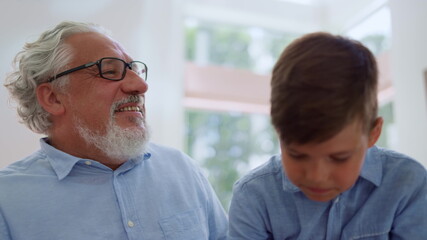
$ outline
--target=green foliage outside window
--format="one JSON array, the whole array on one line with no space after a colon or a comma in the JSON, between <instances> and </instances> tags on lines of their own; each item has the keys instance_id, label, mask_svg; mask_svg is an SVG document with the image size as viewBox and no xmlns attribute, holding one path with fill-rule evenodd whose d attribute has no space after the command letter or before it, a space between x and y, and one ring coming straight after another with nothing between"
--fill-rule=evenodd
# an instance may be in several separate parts
<instances>
[{"instance_id":1,"label":"green foliage outside window","mask_svg":"<svg viewBox=\"0 0 427 240\"><path fill-rule=\"evenodd\" d=\"M201 164L225 209L227 209L231 198L233 184L242 176L254 167L268 160L270 156L279 152L278 142L274 131L270 123L269 116L252 114L221 112L213 112L187 109L186 114L186 137L187 141L186 152ZM205 43L209 64L228 67L253 70L259 62L259 55L270 57L274 63L284 48L296 36L270 31L264 32L261 46L257 45L256 55L249 49L254 47L254 41L250 28L222 25L203 24L194 26L186 26L186 57L188 61L196 61L198 34L204 34L207 38ZM265 73L269 73L274 64L272 64Z\"/></svg>"},{"instance_id":2,"label":"green foliage outside window","mask_svg":"<svg viewBox=\"0 0 427 240\"><path fill-rule=\"evenodd\" d=\"M258 165L268 160L269 156L278 153L279 146L273 129L269 123L269 118L265 115L257 115L238 113L227 113L211 112L195 110L188 110L186 114L187 132L187 146L186 150L189 155L200 161L203 168L207 169L206 173L218 196L224 207L227 209L231 198L232 191L232 187L235 181L252 168L253 165Z\"/></svg>"},{"instance_id":3,"label":"green foliage outside window","mask_svg":"<svg viewBox=\"0 0 427 240\"><path fill-rule=\"evenodd\" d=\"M382 117L384 120L382 132L376 144L377 146L389 148L392 147L393 143L389 141L392 141L393 136L389 136L390 132L389 134L388 128L394 124L393 109L393 103L389 102L391 103L385 104L386 105L380 107L378 111L378 115Z\"/></svg>"},{"instance_id":4,"label":"green foliage outside window","mask_svg":"<svg viewBox=\"0 0 427 240\"><path fill-rule=\"evenodd\" d=\"M201 33L206 34L208 37L207 49L210 64L235 68L246 69L250 70L257 66L257 56L251 53L250 49L254 42L253 36L251 34L251 28L247 27L240 27L227 25L211 24L206 23L202 25L188 26L185 31L186 35L186 57L188 61L196 61L196 47L197 35ZM284 47L290 43L298 35L286 33L286 34L273 31L263 30L262 43L262 54L271 56L274 60L278 58Z\"/></svg>"},{"instance_id":5,"label":"green foliage outside window","mask_svg":"<svg viewBox=\"0 0 427 240\"><path fill-rule=\"evenodd\" d=\"M378 55L386 49L389 47L387 45L388 43L386 38L387 37L381 34L371 34L373 35L368 35L359 40L365 45L365 46L371 50L374 55Z\"/></svg>"}]
</instances>

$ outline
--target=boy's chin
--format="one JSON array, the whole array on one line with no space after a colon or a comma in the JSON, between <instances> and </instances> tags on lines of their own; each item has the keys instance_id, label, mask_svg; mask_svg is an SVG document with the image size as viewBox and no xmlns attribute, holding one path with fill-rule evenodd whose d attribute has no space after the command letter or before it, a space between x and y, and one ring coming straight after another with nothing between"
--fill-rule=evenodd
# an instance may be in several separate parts
<instances>
[{"instance_id":1,"label":"boy's chin","mask_svg":"<svg viewBox=\"0 0 427 240\"><path fill-rule=\"evenodd\" d=\"M330 193L320 194L316 194L305 192L303 192L305 196L309 199L313 201L320 202L328 202L332 200L336 199L336 197L340 194L338 193Z\"/></svg>"}]
</instances>

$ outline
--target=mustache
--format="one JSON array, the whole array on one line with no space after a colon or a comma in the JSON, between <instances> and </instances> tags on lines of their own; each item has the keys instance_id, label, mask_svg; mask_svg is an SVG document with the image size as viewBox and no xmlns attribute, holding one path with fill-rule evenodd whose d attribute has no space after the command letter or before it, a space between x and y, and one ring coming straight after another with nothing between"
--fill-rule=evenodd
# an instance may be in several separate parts
<instances>
[{"instance_id":1,"label":"mustache","mask_svg":"<svg viewBox=\"0 0 427 240\"><path fill-rule=\"evenodd\" d=\"M144 104L144 97L143 97L139 95L131 95L129 96L124 98L117 101L112 104L110 112L111 116L113 116L115 111L119 106L127 103L131 103Z\"/></svg>"}]
</instances>

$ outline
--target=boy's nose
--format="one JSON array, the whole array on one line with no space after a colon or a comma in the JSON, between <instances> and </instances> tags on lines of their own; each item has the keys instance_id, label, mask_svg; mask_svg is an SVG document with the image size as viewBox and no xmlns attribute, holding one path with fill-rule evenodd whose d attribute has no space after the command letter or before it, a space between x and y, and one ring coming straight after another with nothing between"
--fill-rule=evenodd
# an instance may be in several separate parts
<instances>
[{"instance_id":1,"label":"boy's nose","mask_svg":"<svg viewBox=\"0 0 427 240\"><path fill-rule=\"evenodd\" d=\"M321 160L317 160L307 169L306 174L307 180L308 180L313 183L321 183L327 180L329 177L330 170L327 163L326 163Z\"/></svg>"}]
</instances>

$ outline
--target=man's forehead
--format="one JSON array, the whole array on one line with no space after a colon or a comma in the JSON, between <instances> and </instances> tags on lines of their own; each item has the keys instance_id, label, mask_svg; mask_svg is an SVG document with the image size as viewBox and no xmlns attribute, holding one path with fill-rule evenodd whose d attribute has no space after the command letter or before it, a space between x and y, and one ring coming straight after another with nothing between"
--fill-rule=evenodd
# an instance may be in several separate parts
<instances>
[{"instance_id":1,"label":"man's forehead","mask_svg":"<svg viewBox=\"0 0 427 240\"><path fill-rule=\"evenodd\" d=\"M78 57L79 60L93 61L105 57L118 57L127 60L130 58L122 45L110 37L99 33L89 32L91 33L77 33L68 37L64 42L68 44L72 47L76 61Z\"/></svg>"}]
</instances>

